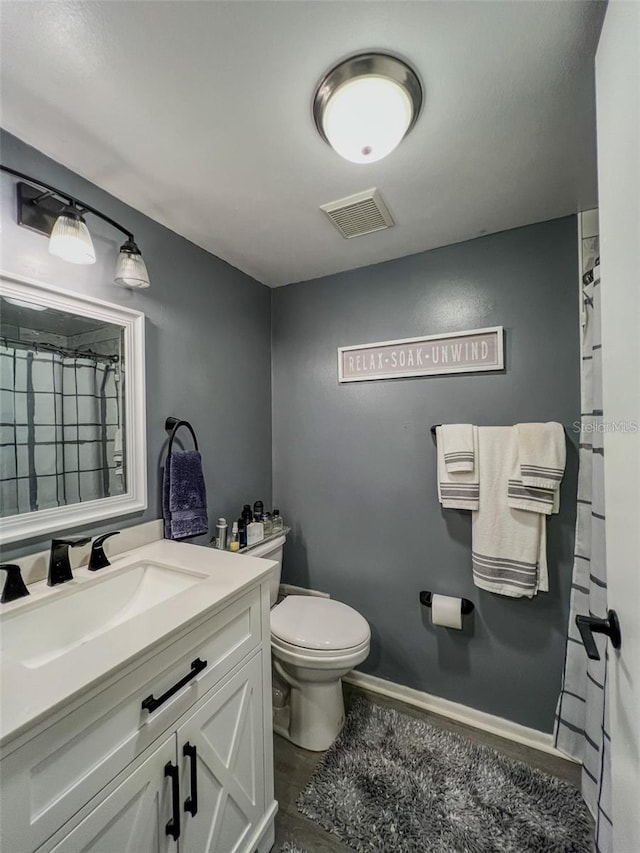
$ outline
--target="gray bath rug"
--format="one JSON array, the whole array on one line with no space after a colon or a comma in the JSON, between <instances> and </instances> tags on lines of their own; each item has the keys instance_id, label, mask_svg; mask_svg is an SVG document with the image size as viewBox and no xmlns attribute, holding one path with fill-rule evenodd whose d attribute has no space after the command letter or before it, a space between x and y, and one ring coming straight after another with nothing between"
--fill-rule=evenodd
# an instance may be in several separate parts
<instances>
[{"instance_id":1,"label":"gray bath rug","mask_svg":"<svg viewBox=\"0 0 640 853\"><path fill-rule=\"evenodd\" d=\"M303 849L296 846L287 842L280 848L279 853L307 853Z\"/></svg>"},{"instance_id":2,"label":"gray bath rug","mask_svg":"<svg viewBox=\"0 0 640 853\"><path fill-rule=\"evenodd\" d=\"M458 735L359 698L352 707L341 735L323 758L297 802L299 811L360 853L544 853L591 853L590 820L579 791L566 783Z\"/></svg>"}]
</instances>

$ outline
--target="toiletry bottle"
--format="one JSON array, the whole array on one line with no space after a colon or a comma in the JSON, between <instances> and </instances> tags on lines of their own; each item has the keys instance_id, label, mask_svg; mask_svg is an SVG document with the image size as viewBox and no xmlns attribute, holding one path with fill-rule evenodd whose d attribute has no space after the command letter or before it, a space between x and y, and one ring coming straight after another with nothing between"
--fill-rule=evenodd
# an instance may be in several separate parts
<instances>
[{"instance_id":1,"label":"toiletry bottle","mask_svg":"<svg viewBox=\"0 0 640 853\"><path fill-rule=\"evenodd\" d=\"M279 509L274 509L272 515L272 531L274 534L282 531L284 527L284 523L281 515Z\"/></svg>"},{"instance_id":2,"label":"toiletry bottle","mask_svg":"<svg viewBox=\"0 0 640 853\"><path fill-rule=\"evenodd\" d=\"M247 544L246 533L246 525L244 519L240 518L237 523L238 527L239 543L240 549L245 548Z\"/></svg>"},{"instance_id":3,"label":"toiletry bottle","mask_svg":"<svg viewBox=\"0 0 640 853\"><path fill-rule=\"evenodd\" d=\"M226 518L221 517L218 520L216 527L216 548L222 550L226 550L227 528Z\"/></svg>"},{"instance_id":4,"label":"toiletry bottle","mask_svg":"<svg viewBox=\"0 0 640 853\"><path fill-rule=\"evenodd\" d=\"M262 522L254 521L248 525L246 529L247 541L247 545L250 549L251 546L256 544L264 539L264 527Z\"/></svg>"},{"instance_id":5,"label":"toiletry bottle","mask_svg":"<svg viewBox=\"0 0 640 853\"><path fill-rule=\"evenodd\" d=\"M266 512L263 516L264 536L266 537L271 536L273 529L272 518L270 513Z\"/></svg>"},{"instance_id":6,"label":"toiletry bottle","mask_svg":"<svg viewBox=\"0 0 640 853\"><path fill-rule=\"evenodd\" d=\"M261 523L264 512L264 505L262 501L259 500L254 503L253 514L253 520Z\"/></svg>"},{"instance_id":7,"label":"toiletry bottle","mask_svg":"<svg viewBox=\"0 0 640 853\"><path fill-rule=\"evenodd\" d=\"M229 550L233 552L239 551L240 546L239 539L238 522L234 521L232 525L232 530L229 545Z\"/></svg>"},{"instance_id":8,"label":"toiletry bottle","mask_svg":"<svg viewBox=\"0 0 640 853\"><path fill-rule=\"evenodd\" d=\"M242 511L241 516L245 523L245 527L253 521L253 513L250 504L245 504Z\"/></svg>"}]
</instances>

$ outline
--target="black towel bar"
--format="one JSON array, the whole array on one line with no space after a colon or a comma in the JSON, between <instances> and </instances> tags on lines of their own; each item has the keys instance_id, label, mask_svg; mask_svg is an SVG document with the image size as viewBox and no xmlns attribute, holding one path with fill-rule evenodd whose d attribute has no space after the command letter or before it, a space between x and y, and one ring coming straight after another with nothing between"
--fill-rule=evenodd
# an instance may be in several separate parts
<instances>
[{"instance_id":1,"label":"black towel bar","mask_svg":"<svg viewBox=\"0 0 640 853\"><path fill-rule=\"evenodd\" d=\"M433 437L435 438L436 436L436 431L438 427L442 426L442 424L436 424L431 426L430 431Z\"/></svg>"},{"instance_id":2,"label":"black towel bar","mask_svg":"<svg viewBox=\"0 0 640 853\"><path fill-rule=\"evenodd\" d=\"M165 422L165 429L170 435L167 455L171 454L173 442L178 429L182 426L186 427L190 432L194 442L196 452L199 450L198 444L194 429L188 421L179 419L174 417L168 417Z\"/></svg>"}]
</instances>

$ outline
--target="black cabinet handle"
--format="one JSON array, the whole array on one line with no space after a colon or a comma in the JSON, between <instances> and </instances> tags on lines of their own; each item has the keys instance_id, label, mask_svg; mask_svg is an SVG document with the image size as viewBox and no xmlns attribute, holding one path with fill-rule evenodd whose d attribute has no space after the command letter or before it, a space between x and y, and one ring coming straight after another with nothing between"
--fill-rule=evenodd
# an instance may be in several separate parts
<instances>
[{"instance_id":1,"label":"black cabinet handle","mask_svg":"<svg viewBox=\"0 0 640 853\"><path fill-rule=\"evenodd\" d=\"M152 713L166 701L183 687L207 666L207 662L197 658L191 664L191 671L157 699L152 694L144 699L141 704L142 710L146 710Z\"/></svg>"},{"instance_id":2,"label":"black cabinet handle","mask_svg":"<svg viewBox=\"0 0 640 853\"><path fill-rule=\"evenodd\" d=\"M582 640L589 658L595 660L600 660L600 655L593 634L596 633L601 633L609 636L612 645L614 649L619 649L621 645L621 633L619 621L615 610L609 610L606 619L597 618L589 616L577 615L575 619L576 623L581 635Z\"/></svg>"},{"instance_id":3,"label":"black cabinet handle","mask_svg":"<svg viewBox=\"0 0 640 853\"><path fill-rule=\"evenodd\" d=\"M190 758L190 795L184 800L184 810L194 816L197 814L198 807L197 788L197 754L196 747L188 742L183 746L183 756Z\"/></svg>"},{"instance_id":4,"label":"black cabinet handle","mask_svg":"<svg viewBox=\"0 0 640 853\"><path fill-rule=\"evenodd\" d=\"M172 819L167 822L165 832L175 840L179 839L180 833L180 814L179 791L179 769L170 762L165 765L164 772L164 777L171 777L172 787L172 810L173 814Z\"/></svg>"}]
</instances>

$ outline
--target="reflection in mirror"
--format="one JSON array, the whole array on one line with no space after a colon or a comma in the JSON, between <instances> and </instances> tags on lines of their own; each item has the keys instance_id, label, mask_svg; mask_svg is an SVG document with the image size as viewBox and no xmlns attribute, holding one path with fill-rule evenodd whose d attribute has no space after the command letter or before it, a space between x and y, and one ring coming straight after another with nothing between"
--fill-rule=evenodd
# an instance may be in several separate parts
<instances>
[{"instance_id":1,"label":"reflection in mirror","mask_svg":"<svg viewBox=\"0 0 640 853\"><path fill-rule=\"evenodd\" d=\"M124 327L81 315L40 305L33 301L3 296L0 305L0 496L2 518L126 494L127 486L124 369Z\"/></svg>"}]
</instances>

